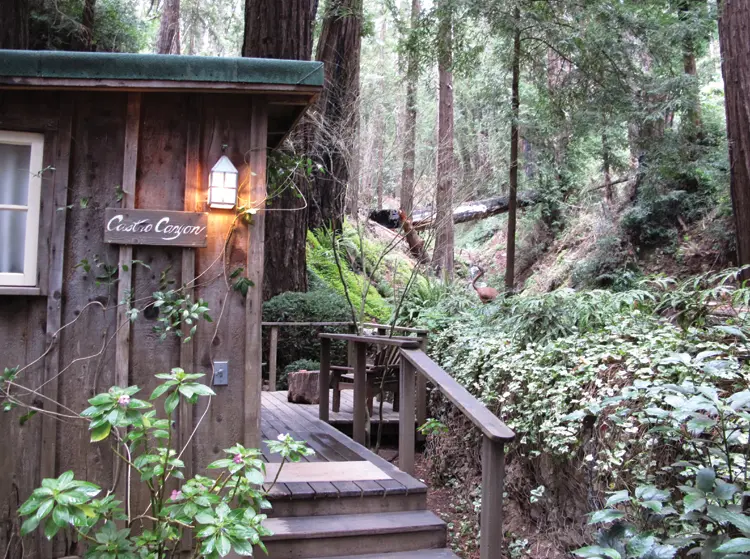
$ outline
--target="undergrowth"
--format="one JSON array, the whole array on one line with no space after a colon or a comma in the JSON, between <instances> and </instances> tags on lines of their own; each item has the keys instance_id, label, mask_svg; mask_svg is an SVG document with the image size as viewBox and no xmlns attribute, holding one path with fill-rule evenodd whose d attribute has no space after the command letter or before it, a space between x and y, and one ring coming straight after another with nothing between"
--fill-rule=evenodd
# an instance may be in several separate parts
<instances>
[{"instance_id":1,"label":"undergrowth","mask_svg":"<svg viewBox=\"0 0 750 559\"><path fill-rule=\"evenodd\" d=\"M713 550L728 539L744 533L714 510L698 518L683 506L684 491L677 486L694 487L696 472L709 467L718 481L735 485L737 490L719 504L727 512L742 511L742 492L750 489L746 478L726 467L727 460L746 469L750 413L739 417L740 426L728 448L709 441L720 440L714 408L679 415L668 396L679 391L685 401L698 391L713 394L722 402L731 402L750 387L746 320L750 288L737 285L737 270L679 281L652 277L623 292L559 290L542 296L520 296L496 301L493 305L456 310L441 322L430 322L439 331L431 337L430 355L517 432L517 439L509 448L508 496L515 512L538 530L557 531L563 553L590 541L594 530L584 525L585 514L604 509L610 492L655 486L666 495L660 507L677 515L642 510L637 497L620 506L622 514L591 516L592 523L628 522L621 544L612 543L611 550L624 549L630 538L649 537L650 549L660 549L664 555L597 553L595 545L589 557L675 557L703 546L703 557L731 557ZM433 414L453 427L433 455L434 479L477 481L480 463L477 434L458 419L452 407L433 402ZM434 301L432 309L421 307L418 320L429 320L435 308L443 312L457 301L442 294L449 289L440 287L432 298L423 295L422 302ZM650 413L678 419L667 433ZM696 437L713 450L697 452ZM566 530L580 534L560 536Z\"/></svg>"}]
</instances>

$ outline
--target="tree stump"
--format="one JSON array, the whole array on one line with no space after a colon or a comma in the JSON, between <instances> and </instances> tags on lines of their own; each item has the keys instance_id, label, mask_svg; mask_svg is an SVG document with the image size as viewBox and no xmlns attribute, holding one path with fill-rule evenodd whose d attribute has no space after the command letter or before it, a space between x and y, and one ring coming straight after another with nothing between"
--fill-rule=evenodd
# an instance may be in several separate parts
<instances>
[{"instance_id":1,"label":"tree stump","mask_svg":"<svg viewBox=\"0 0 750 559\"><path fill-rule=\"evenodd\" d=\"M319 404L319 390L318 386L319 380L319 371L311 371L301 370L296 372L290 372L288 376L288 401L293 403L308 404Z\"/></svg>"}]
</instances>

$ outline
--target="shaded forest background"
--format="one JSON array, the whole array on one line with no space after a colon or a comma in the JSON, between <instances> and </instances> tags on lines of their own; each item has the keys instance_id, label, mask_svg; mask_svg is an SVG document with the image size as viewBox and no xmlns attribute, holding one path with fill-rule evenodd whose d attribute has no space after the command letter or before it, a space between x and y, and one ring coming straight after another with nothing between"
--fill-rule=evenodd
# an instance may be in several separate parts
<instances>
[{"instance_id":1,"label":"shaded forest background","mask_svg":"<svg viewBox=\"0 0 750 559\"><path fill-rule=\"evenodd\" d=\"M279 239L283 250L268 247L266 265L265 297L308 289L307 231L324 226L340 231L345 216L357 223L373 210L385 208L434 212L433 230L420 233L426 244L420 256L433 273L449 278L471 276L471 265L487 268L489 281L512 291L528 287L545 291L563 285L624 286L641 272L657 269L687 273L737 262L733 218L719 33L720 7L712 0L646 0L617 2L535 2L524 0L246 0L83 0L14 0L2 3L0 47L311 59L326 62L326 90L282 151L269 155L271 168L267 238ZM508 214L454 228L451 212L465 203L500 196L510 198ZM532 195L537 203L517 213L515 200L518 193Z\"/></svg>"}]
</instances>

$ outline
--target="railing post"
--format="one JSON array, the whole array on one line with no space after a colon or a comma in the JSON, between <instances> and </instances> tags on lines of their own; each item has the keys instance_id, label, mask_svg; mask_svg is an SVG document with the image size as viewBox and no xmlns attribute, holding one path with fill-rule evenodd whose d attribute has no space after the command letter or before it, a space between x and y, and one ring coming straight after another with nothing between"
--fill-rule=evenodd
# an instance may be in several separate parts
<instances>
[{"instance_id":1,"label":"railing post","mask_svg":"<svg viewBox=\"0 0 750 559\"><path fill-rule=\"evenodd\" d=\"M418 372L416 376L416 421L418 426L422 426L427 421L427 380L425 376ZM426 353L427 349L427 340L426 335L420 335L420 349Z\"/></svg>"},{"instance_id":2,"label":"railing post","mask_svg":"<svg viewBox=\"0 0 750 559\"><path fill-rule=\"evenodd\" d=\"M503 536L503 501L505 461L504 456L504 443L500 441L492 441L486 435L483 439L482 460L482 492L480 538L480 559L496 559L502 556L501 552Z\"/></svg>"},{"instance_id":3,"label":"railing post","mask_svg":"<svg viewBox=\"0 0 750 559\"><path fill-rule=\"evenodd\" d=\"M353 401L354 399L353 412L353 438L355 442L364 445L366 441L366 414L367 390L366 367L366 343L360 342L354 342L354 361L353 366L354 382Z\"/></svg>"},{"instance_id":4,"label":"railing post","mask_svg":"<svg viewBox=\"0 0 750 559\"><path fill-rule=\"evenodd\" d=\"M402 471L411 475L414 473L415 453L415 376L416 372L414 366L402 355L400 361L400 401L399 424L399 466Z\"/></svg>"},{"instance_id":5,"label":"railing post","mask_svg":"<svg viewBox=\"0 0 750 559\"><path fill-rule=\"evenodd\" d=\"M330 367L330 356L331 340L327 338L320 338L321 347L320 354L319 389L319 420L329 423L329 401Z\"/></svg>"},{"instance_id":6,"label":"railing post","mask_svg":"<svg viewBox=\"0 0 750 559\"><path fill-rule=\"evenodd\" d=\"M279 330L277 326L272 326L270 330L269 369L269 391L273 392L277 390L277 361L278 339L278 334Z\"/></svg>"}]
</instances>

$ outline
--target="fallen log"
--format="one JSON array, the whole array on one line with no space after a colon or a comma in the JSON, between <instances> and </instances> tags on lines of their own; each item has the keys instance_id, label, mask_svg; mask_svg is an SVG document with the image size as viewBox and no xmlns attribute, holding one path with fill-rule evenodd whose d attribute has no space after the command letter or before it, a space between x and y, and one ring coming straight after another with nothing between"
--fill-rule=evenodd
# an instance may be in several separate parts
<instances>
[{"instance_id":1,"label":"fallen log","mask_svg":"<svg viewBox=\"0 0 750 559\"><path fill-rule=\"evenodd\" d=\"M468 202L461 205L454 209L453 214L453 220L456 224L485 219L492 216L507 212L509 208L509 198L506 196L502 196L475 202ZM432 210L424 212L416 211L413 216L413 225L416 230L422 230L430 228L434 226L435 214ZM541 196L536 193L525 193L518 195L517 204L518 208L522 208L530 206L537 203L541 200Z\"/></svg>"},{"instance_id":2,"label":"fallen log","mask_svg":"<svg viewBox=\"0 0 750 559\"><path fill-rule=\"evenodd\" d=\"M502 196L475 202L467 202L457 207L453 212L453 223L463 223L487 218L491 216L507 212L509 208L509 200L507 196ZM390 229L397 229L402 225L398 210L382 209L371 211L369 218L381 225ZM434 226L435 212L430 209L427 210L415 210L412 215L413 226L415 230L424 230ZM533 193L519 194L517 203L520 209L537 203L541 200L541 194Z\"/></svg>"}]
</instances>

